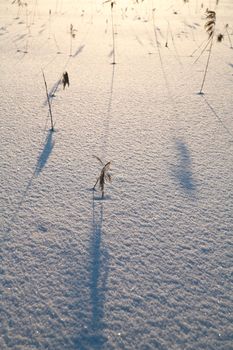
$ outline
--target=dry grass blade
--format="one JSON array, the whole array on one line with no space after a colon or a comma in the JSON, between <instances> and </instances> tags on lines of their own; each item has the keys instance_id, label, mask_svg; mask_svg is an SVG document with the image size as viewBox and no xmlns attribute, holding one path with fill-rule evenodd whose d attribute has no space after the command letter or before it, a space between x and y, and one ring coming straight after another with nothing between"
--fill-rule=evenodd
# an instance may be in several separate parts
<instances>
[{"instance_id":1,"label":"dry grass blade","mask_svg":"<svg viewBox=\"0 0 233 350\"><path fill-rule=\"evenodd\" d=\"M104 165L98 178L93 188L94 190L96 186L99 182L99 187L102 193L102 199L104 196L104 187L107 182L111 183L112 179L111 180L111 176L108 172L110 169L111 162L109 162ZM103 163L99 157L93 156L100 162L103 166Z\"/></svg>"},{"instance_id":2,"label":"dry grass blade","mask_svg":"<svg viewBox=\"0 0 233 350\"><path fill-rule=\"evenodd\" d=\"M211 36L212 38L214 31L215 21L211 20L212 21L208 21L205 25L205 28L210 38Z\"/></svg>"},{"instance_id":3,"label":"dry grass blade","mask_svg":"<svg viewBox=\"0 0 233 350\"><path fill-rule=\"evenodd\" d=\"M104 167L105 171L108 171L110 168L111 162L107 162L109 163L106 163Z\"/></svg>"},{"instance_id":4,"label":"dry grass blade","mask_svg":"<svg viewBox=\"0 0 233 350\"><path fill-rule=\"evenodd\" d=\"M208 10L206 14L206 17L207 21L204 27L205 27L206 30L209 36L210 39L214 34L216 21L216 15L215 11L212 11Z\"/></svg>"},{"instance_id":5,"label":"dry grass blade","mask_svg":"<svg viewBox=\"0 0 233 350\"><path fill-rule=\"evenodd\" d=\"M105 165L104 164L100 158L94 155L92 156L97 159L101 164L101 165Z\"/></svg>"},{"instance_id":6,"label":"dry grass blade","mask_svg":"<svg viewBox=\"0 0 233 350\"><path fill-rule=\"evenodd\" d=\"M101 171L101 173L99 179L100 188L103 193L104 189L104 186L106 182L111 182L111 178L110 174L107 174L108 169L109 171L110 165L112 163L108 162L103 168Z\"/></svg>"},{"instance_id":7,"label":"dry grass blade","mask_svg":"<svg viewBox=\"0 0 233 350\"><path fill-rule=\"evenodd\" d=\"M12 4L17 3L18 5L19 6L23 6L27 3L25 3L20 0L16 0L12 1Z\"/></svg>"},{"instance_id":8,"label":"dry grass blade","mask_svg":"<svg viewBox=\"0 0 233 350\"><path fill-rule=\"evenodd\" d=\"M106 181L107 182L112 182L110 181L108 180L112 178L111 177L110 174L107 174L108 169L109 171L110 165L112 163L108 162L102 169L101 171L100 178L100 184Z\"/></svg>"},{"instance_id":9,"label":"dry grass blade","mask_svg":"<svg viewBox=\"0 0 233 350\"><path fill-rule=\"evenodd\" d=\"M112 6L116 4L116 2L111 0L107 0L103 2L103 4L107 3L111 3L111 7L114 7Z\"/></svg>"},{"instance_id":10,"label":"dry grass blade","mask_svg":"<svg viewBox=\"0 0 233 350\"><path fill-rule=\"evenodd\" d=\"M214 11L207 10L206 13L206 17L207 21L204 27L205 27L206 31L209 36L209 38L208 42L210 43L209 52L206 65L202 82L199 94L203 94L202 90L203 90L204 85L206 77L209 64L210 60L211 53L213 44L213 40L215 31L216 17L216 12Z\"/></svg>"}]
</instances>

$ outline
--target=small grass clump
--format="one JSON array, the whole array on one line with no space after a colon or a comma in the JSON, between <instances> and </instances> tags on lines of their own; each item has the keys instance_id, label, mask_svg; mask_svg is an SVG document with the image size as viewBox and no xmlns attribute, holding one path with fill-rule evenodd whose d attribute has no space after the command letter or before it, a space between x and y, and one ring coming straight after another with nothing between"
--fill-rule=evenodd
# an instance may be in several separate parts
<instances>
[{"instance_id":1,"label":"small grass clump","mask_svg":"<svg viewBox=\"0 0 233 350\"><path fill-rule=\"evenodd\" d=\"M100 158L96 156L94 156L100 163L102 165L102 169L93 188L94 191L98 183L99 185L99 187L102 193L102 200L104 197L104 189L105 185L107 182L111 183L112 179L110 174L109 173L111 162L107 162L105 165Z\"/></svg>"}]
</instances>

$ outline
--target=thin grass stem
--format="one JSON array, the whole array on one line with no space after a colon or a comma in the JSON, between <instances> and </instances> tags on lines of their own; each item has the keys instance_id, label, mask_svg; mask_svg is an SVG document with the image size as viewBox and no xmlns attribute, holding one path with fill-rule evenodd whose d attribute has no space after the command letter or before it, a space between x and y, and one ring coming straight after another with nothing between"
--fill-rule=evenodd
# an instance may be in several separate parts
<instances>
[{"instance_id":1,"label":"thin grass stem","mask_svg":"<svg viewBox=\"0 0 233 350\"><path fill-rule=\"evenodd\" d=\"M210 47L207 61L204 74L202 84L200 90L200 92L198 93L202 94L203 89L206 77L209 64L211 55L212 48L213 42L213 35L211 39L211 43Z\"/></svg>"},{"instance_id":2,"label":"thin grass stem","mask_svg":"<svg viewBox=\"0 0 233 350\"><path fill-rule=\"evenodd\" d=\"M42 69L43 78L45 86L47 100L49 108L49 112L51 123L51 131L54 131L54 127L53 118L51 105L48 92L47 84L43 70Z\"/></svg>"}]
</instances>

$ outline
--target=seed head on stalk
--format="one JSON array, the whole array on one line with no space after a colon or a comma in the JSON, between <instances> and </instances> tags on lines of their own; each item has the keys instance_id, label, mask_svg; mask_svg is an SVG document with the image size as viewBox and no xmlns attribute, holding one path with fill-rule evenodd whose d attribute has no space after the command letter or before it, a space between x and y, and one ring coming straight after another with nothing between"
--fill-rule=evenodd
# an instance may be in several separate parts
<instances>
[{"instance_id":1,"label":"seed head on stalk","mask_svg":"<svg viewBox=\"0 0 233 350\"><path fill-rule=\"evenodd\" d=\"M233 47L229 32L228 28L229 30L229 25L227 24L226 23L225 28L227 35L230 45L230 48L233 49Z\"/></svg>"},{"instance_id":2,"label":"seed head on stalk","mask_svg":"<svg viewBox=\"0 0 233 350\"><path fill-rule=\"evenodd\" d=\"M205 26L204 26L208 35L209 35L209 39L213 37L214 36L216 20L216 13L215 11L207 10L206 15L206 21L207 19Z\"/></svg>"},{"instance_id":3,"label":"seed head on stalk","mask_svg":"<svg viewBox=\"0 0 233 350\"><path fill-rule=\"evenodd\" d=\"M76 36L77 29L74 28L72 23L71 25L70 23L70 32L69 30L70 36L70 56L72 56L72 41Z\"/></svg>"},{"instance_id":4,"label":"seed head on stalk","mask_svg":"<svg viewBox=\"0 0 233 350\"><path fill-rule=\"evenodd\" d=\"M199 94L203 94L202 90L203 90L204 85L208 68L210 60L211 52L212 52L213 40L215 32L216 18L216 12L207 9L206 14L206 18L205 29L209 37L208 39L209 51L209 52L206 65L202 82Z\"/></svg>"}]
</instances>

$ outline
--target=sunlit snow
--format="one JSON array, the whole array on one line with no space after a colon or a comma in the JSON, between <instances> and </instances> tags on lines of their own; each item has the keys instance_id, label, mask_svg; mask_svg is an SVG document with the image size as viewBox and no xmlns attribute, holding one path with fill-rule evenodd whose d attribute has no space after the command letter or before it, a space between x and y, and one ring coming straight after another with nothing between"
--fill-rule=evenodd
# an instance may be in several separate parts
<instances>
[{"instance_id":1,"label":"sunlit snow","mask_svg":"<svg viewBox=\"0 0 233 350\"><path fill-rule=\"evenodd\" d=\"M233 301L232 279L233 187L233 0L148 0L107 2L86 0L34 0L16 1L0 0L0 158L1 229L0 350L112 350L231 350L233 345L232 329ZM209 53L208 38L205 28L207 8L216 12L216 25L208 69L202 95L199 93ZM104 197L98 188L93 189L102 168L110 160L112 181L105 184ZM46 79L54 126L52 130L42 71ZM64 72L68 73L70 85L63 86L61 82ZM223 41L217 42L217 34L223 34Z\"/></svg>"}]
</instances>

